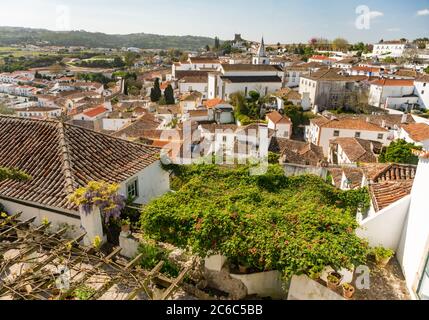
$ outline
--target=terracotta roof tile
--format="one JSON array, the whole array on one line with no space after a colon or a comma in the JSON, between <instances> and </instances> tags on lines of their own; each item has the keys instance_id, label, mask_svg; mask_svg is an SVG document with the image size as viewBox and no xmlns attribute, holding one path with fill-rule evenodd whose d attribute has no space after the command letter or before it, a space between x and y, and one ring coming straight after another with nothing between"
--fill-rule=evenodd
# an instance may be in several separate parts
<instances>
[{"instance_id":1,"label":"terracotta roof tile","mask_svg":"<svg viewBox=\"0 0 429 320\"><path fill-rule=\"evenodd\" d=\"M270 142L269 151L280 154L282 156L282 160L286 163L292 163L304 165L310 165L317 166L323 163L324 159L323 148L310 143L292 140L283 138L273 137Z\"/></svg>"},{"instance_id":2,"label":"terracotta roof tile","mask_svg":"<svg viewBox=\"0 0 429 320\"><path fill-rule=\"evenodd\" d=\"M281 115L278 111L274 111L270 113L266 115L266 117L275 124L290 124L292 123L290 119L286 116Z\"/></svg>"},{"instance_id":3,"label":"terracotta roof tile","mask_svg":"<svg viewBox=\"0 0 429 320\"><path fill-rule=\"evenodd\" d=\"M68 124L63 124L57 121L23 119L14 117L0 116L0 166L18 168L30 175L32 179L24 182L5 180L0 182L0 196L32 202L60 209L76 211L76 207L68 202L67 197L75 189L84 186L91 180L119 183L124 181L158 160L159 149L127 141Z\"/></svg>"},{"instance_id":4,"label":"terracotta roof tile","mask_svg":"<svg viewBox=\"0 0 429 320\"><path fill-rule=\"evenodd\" d=\"M365 120L360 118L338 118L328 119L324 117L318 117L309 121L321 127L328 128L339 129L362 130L367 131L388 132L388 130L378 125Z\"/></svg>"},{"instance_id":5,"label":"terracotta roof tile","mask_svg":"<svg viewBox=\"0 0 429 320\"><path fill-rule=\"evenodd\" d=\"M84 112L82 113L85 115L92 118L93 117L95 117L108 111L103 105L101 105L87 110Z\"/></svg>"},{"instance_id":6,"label":"terracotta roof tile","mask_svg":"<svg viewBox=\"0 0 429 320\"><path fill-rule=\"evenodd\" d=\"M402 125L402 129L406 131L409 134L410 138L416 142L421 142L427 140L429 140L429 125L422 123L414 123L412 124L408 124Z\"/></svg>"},{"instance_id":7,"label":"terracotta roof tile","mask_svg":"<svg viewBox=\"0 0 429 320\"><path fill-rule=\"evenodd\" d=\"M219 98L214 98L216 99L211 99L204 102L204 104L208 109L213 108L220 104L226 103L225 102L225 101Z\"/></svg>"},{"instance_id":8,"label":"terracotta roof tile","mask_svg":"<svg viewBox=\"0 0 429 320\"><path fill-rule=\"evenodd\" d=\"M369 163L377 162L377 154L381 153L382 144L376 141L372 141L354 138L343 137L345 138L337 138L332 140L331 143L332 145L338 144L351 162L354 163L362 162Z\"/></svg>"},{"instance_id":9,"label":"terracotta roof tile","mask_svg":"<svg viewBox=\"0 0 429 320\"><path fill-rule=\"evenodd\" d=\"M410 80L394 79L380 79L373 81L371 84L379 86L401 86L410 87L414 86L414 80Z\"/></svg>"},{"instance_id":10,"label":"terracotta roof tile","mask_svg":"<svg viewBox=\"0 0 429 320\"><path fill-rule=\"evenodd\" d=\"M407 181L392 181L374 184L370 186L370 190L375 211L377 212L387 207L403 198L411 193L412 188L413 184L413 180L409 180Z\"/></svg>"}]
</instances>

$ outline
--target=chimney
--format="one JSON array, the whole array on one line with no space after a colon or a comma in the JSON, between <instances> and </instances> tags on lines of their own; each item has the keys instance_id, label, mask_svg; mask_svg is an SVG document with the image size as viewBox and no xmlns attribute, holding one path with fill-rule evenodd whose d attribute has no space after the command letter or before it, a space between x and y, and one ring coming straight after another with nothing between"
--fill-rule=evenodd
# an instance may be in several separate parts
<instances>
[{"instance_id":1,"label":"chimney","mask_svg":"<svg viewBox=\"0 0 429 320\"><path fill-rule=\"evenodd\" d=\"M368 117L366 117L366 122L369 123L370 122L370 118Z\"/></svg>"},{"instance_id":2,"label":"chimney","mask_svg":"<svg viewBox=\"0 0 429 320\"><path fill-rule=\"evenodd\" d=\"M402 116L401 123L403 124L407 123L408 117L408 115L407 114L403 114Z\"/></svg>"},{"instance_id":3,"label":"chimney","mask_svg":"<svg viewBox=\"0 0 429 320\"><path fill-rule=\"evenodd\" d=\"M386 120L382 120L381 127L385 128L386 126Z\"/></svg>"}]
</instances>

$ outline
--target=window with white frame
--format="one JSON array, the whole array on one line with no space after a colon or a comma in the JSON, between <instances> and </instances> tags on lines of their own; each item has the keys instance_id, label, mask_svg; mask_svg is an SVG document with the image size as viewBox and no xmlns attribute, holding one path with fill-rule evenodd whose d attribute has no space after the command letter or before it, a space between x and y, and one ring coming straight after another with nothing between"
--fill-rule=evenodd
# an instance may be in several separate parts
<instances>
[{"instance_id":1,"label":"window with white frame","mask_svg":"<svg viewBox=\"0 0 429 320\"><path fill-rule=\"evenodd\" d=\"M136 179L128 183L127 184L126 186L127 190L127 194L128 198L134 199L138 197L139 196L138 191L138 179Z\"/></svg>"}]
</instances>

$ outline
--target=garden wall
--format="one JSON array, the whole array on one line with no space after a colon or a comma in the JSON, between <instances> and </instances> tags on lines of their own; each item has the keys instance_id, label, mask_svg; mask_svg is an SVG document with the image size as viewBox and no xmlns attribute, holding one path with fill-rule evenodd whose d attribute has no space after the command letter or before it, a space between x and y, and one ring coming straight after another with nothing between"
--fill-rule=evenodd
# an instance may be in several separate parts
<instances>
[{"instance_id":1,"label":"garden wall","mask_svg":"<svg viewBox=\"0 0 429 320\"><path fill-rule=\"evenodd\" d=\"M309 174L318 176L325 180L326 180L327 174L327 169L325 168L320 167L308 166L293 164L284 164L283 166L286 177L287 176L309 175Z\"/></svg>"},{"instance_id":2,"label":"garden wall","mask_svg":"<svg viewBox=\"0 0 429 320\"><path fill-rule=\"evenodd\" d=\"M411 196L407 196L361 222L361 226L356 230L356 234L363 239L367 239L372 247L382 246L397 251L399 244L403 228L410 204Z\"/></svg>"}]
</instances>

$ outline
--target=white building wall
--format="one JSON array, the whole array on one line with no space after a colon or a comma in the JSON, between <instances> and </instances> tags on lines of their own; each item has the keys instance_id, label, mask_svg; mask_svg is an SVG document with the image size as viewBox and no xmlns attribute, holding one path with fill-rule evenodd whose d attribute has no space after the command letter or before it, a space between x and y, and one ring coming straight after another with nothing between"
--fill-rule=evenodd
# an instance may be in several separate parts
<instances>
[{"instance_id":1,"label":"white building wall","mask_svg":"<svg viewBox=\"0 0 429 320\"><path fill-rule=\"evenodd\" d=\"M121 184L120 189L120 193L126 196L127 194L127 184L138 178L138 193L139 197L133 201L136 203L141 204L145 204L154 198L158 197L170 191L170 186L169 173L162 169L160 161L158 161L147 167L138 174L128 179L128 180Z\"/></svg>"},{"instance_id":2,"label":"white building wall","mask_svg":"<svg viewBox=\"0 0 429 320\"><path fill-rule=\"evenodd\" d=\"M411 195L411 201L407 220L405 224L397 254L397 257L402 267L407 284L411 292L416 292L422 272L422 268L428 256L429 246L429 218L427 200L427 194L429 175L429 159L420 159Z\"/></svg>"},{"instance_id":3,"label":"white building wall","mask_svg":"<svg viewBox=\"0 0 429 320\"><path fill-rule=\"evenodd\" d=\"M216 81L217 75L211 74L210 74L208 78L208 99L214 99L216 96Z\"/></svg>"},{"instance_id":4,"label":"white building wall","mask_svg":"<svg viewBox=\"0 0 429 320\"><path fill-rule=\"evenodd\" d=\"M382 44L375 44L373 48L373 54L377 56L381 56L382 55L386 57L400 57L404 54L405 48L405 44L386 44L380 43Z\"/></svg>"},{"instance_id":5,"label":"white building wall","mask_svg":"<svg viewBox=\"0 0 429 320\"><path fill-rule=\"evenodd\" d=\"M287 78L286 86L291 88L298 87L300 84L301 75L304 75L309 73L308 71L304 72L300 71L296 71L290 70L288 71L286 71L286 80Z\"/></svg>"},{"instance_id":6,"label":"white building wall","mask_svg":"<svg viewBox=\"0 0 429 320\"><path fill-rule=\"evenodd\" d=\"M103 130L114 131L120 130L122 128L126 125L131 123L133 121L130 119L115 119L103 118L102 121Z\"/></svg>"},{"instance_id":7,"label":"white building wall","mask_svg":"<svg viewBox=\"0 0 429 320\"><path fill-rule=\"evenodd\" d=\"M71 228L66 235L72 238L82 234L79 212L75 212L76 217L73 217L54 212L47 209L42 209L36 208L30 205L26 205L7 200L0 199L0 203L3 204L6 210L10 214L15 214L21 212L20 220L23 221L27 220L33 217L37 217L36 218L33 224L37 226L41 225L44 219L47 219L51 224L52 231L56 231L67 226Z\"/></svg>"},{"instance_id":8,"label":"white building wall","mask_svg":"<svg viewBox=\"0 0 429 320\"><path fill-rule=\"evenodd\" d=\"M352 164L352 162L351 162L342 148L341 145L338 145L337 153L338 159L338 164Z\"/></svg>"},{"instance_id":9,"label":"white building wall","mask_svg":"<svg viewBox=\"0 0 429 320\"><path fill-rule=\"evenodd\" d=\"M419 103L419 101L418 97L387 97L384 106L386 108L392 109L396 110L401 108L406 108L410 105Z\"/></svg>"},{"instance_id":10,"label":"white building wall","mask_svg":"<svg viewBox=\"0 0 429 320\"><path fill-rule=\"evenodd\" d=\"M310 107L313 107L315 103L317 90L317 81L309 80L311 79L303 78L301 76L299 88L299 92L303 98L306 94L307 95L310 101Z\"/></svg>"},{"instance_id":11,"label":"white building wall","mask_svg":"<svg viewBox=\"0 0 429 320\"><path fill-rule=\"evenodd\" d=\"M410 86L384 86L370 85L369 101L369 105L377 107L382 107L385 105L387 97L402 97L406 95L412 95L414 92L414 87Z\"/></svg>"},{"instance_id":12,"label":"white building wall","mask_svg":"<svg viewBox=\"0 0 429 320\"><path fill-rule=\"evenodd\" d=\"M410 204L411 196L407 196L364 220L360 223L360 227L356 231L356 233L360 238L368 240L371 247L382 246L397 251L400 243L400 240L404 224ZM386 228L388 225L388 231Z\"/></svg>"},{"instance_id":13,"label":"white building wall","mask_svg":"<svg viewBox=\"0 0 429 320\"><path fill-rule=\"evenodd\" d=\"M388 146L391 142L388 140L389 132L380 130L381 131L372 131L358 130L342 129L326 128L322 128L320 139L316 145L322 146L325 156L328 156L330 143L331 140L336 138L343 137L350 137L354 139L356 132L360 132L360 139L367 140L382 142L383 146ZM339 136L334 136L334 131L339 131ZM384 135L381 140L378 136L380 134Z\"/></svg>"},{"instance_id":14,"label":"white building wall","mask_svg":"<svg viewBox=\"0 0 429 320\"><path fill-rule=\"evenodd\" d=\"M257 91L263 96L267 94L273 93L281 89L282 85L282 82L274 83L266 83L261 82L257 83L225 83L225 89L224 96L220 98L228 100L231 94L238 92L246 92L247 87L247 94L251 91Z\"/></svg>"},{"instance_id":15,"label":"white building wall","mask_svg":"<svg viewBox=\"0 0 429 320\"><path fill-rule=\"evenodd\" d=\"M417 81L414 83L415 87L415 93L419 98L419 103L421 107L425 109L429 109L429 82L417 82Z\"/></svg>"},{"instance_id":16,"label":"white building wall","mask_svg":"<svg viewBox=\"0 0 429 320\"><path fill-rule=\"evenodd\" d=\"M189 83L179 82L179 91L181 94L194 91L201 92L199 93L203 94L203 99L207 99L208 95L208 83Z\"/></svg>"}]
</instances>

